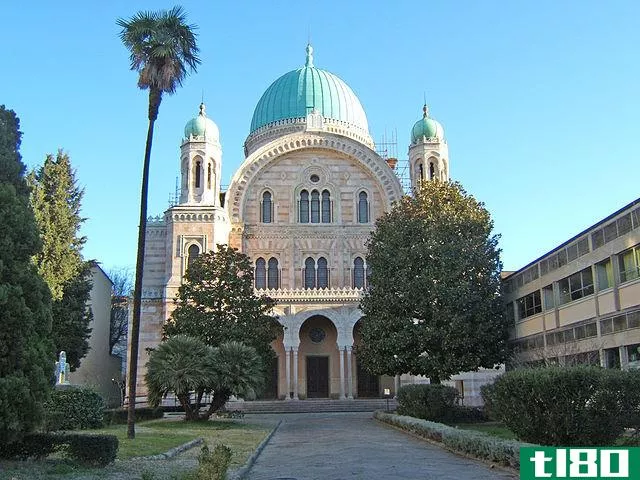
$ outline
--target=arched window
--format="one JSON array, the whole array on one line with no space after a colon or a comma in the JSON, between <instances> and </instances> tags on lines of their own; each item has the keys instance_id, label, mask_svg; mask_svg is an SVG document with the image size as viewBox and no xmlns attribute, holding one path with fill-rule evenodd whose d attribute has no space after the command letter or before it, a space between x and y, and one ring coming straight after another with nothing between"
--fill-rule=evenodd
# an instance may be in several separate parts
<instances>
[{"instance_id":1,"label":"arched window","mask_svg":"<svg viewBox=\"0 0 640 480\"><path fill-rule=\"evenodd\" d=\"M358 223L368 223L369 219L369 210L368 197L367 193L363 191L359 193L358 208Z\"/></svg>"},{"instance_id":2,"label":"arched window","mask_svg":"<svg viewBox=\"0 0 640 480\"><path fill-rule=\"evenodd\" d=\"M188 248L187 255L187 268L190 267L194 260L196 259L200 252L200 249L198 245L193 244Z\"/></svg>"},{"instance_id":3,"label":"arched window","mask_svg":"<svg viewBox=\"0 0 640 480\"><path fill-rule=\"evenodd\" d=\"M266 261L262 258L258 258L256 261L255 273L254 284L256 289L266 289Z\"/></svg>"},{"instance_id":4,"label":"arched window","mask_svg":"<svg viewBox=\"0 0 640 480\"><path fill-rule=\"evenodd\" d=\"M329 278L329 274L327 264L327 260L323 257L319 257L317 264L317 288L328 288Z\"/></svg>"},{"instance_id":5,"label":"arched window","mask_svg":"<svg viewBox=\"0 0 640 480\"><path fill-rule=\"evenodd\" d=\"M201 180L201 165L200 161L196 161L196 163L194 167L195 187L196 188L200 188Z\"/></svg>"},{"instance_id":6,"label":"arched window","mask_svg":"<svg viewBox=\"0 0 640 480\"><path fill-rule=\"evenodd\" d=\"M299 219L300 223L309 223L309 194L307 190L302 190L300 194L299 209Z\"/></svg>"},{"instance_id":7,"label":"arched window","mask_svg":"<svg viewBox=\"0 0 640 480\"><path fill-rule=\"evenodd\" d=\"M270 289L275 289L279 288L279 280L278 261L275 257L271 257L268 262L267 281L267 287Z\"/></svg>"},{"instance_id":8,"label":"arched window","mask_svg":"<svg viewBox=\"0 0 640 480\"><path fill-rule=\"evenodd\" d=\"M311 223L320 223L320 193L316 190L311 191Z\"/></svg>"},{"instance_id":9,"label":"arched window","mask_svg":"<svg viewBox=\"0 0 640 480\"><path fill-rule=\"evenodd\" d=\"M419 177L420 181L423 181L424 179L424 170L423 165L421 162L419 165Z\"/></svg>"},{"instance_id":10,"label":"arched window","mask_svg":"<svg viewBox=\"0 0 640 480\"><path fill-rule=\"evenodd\" d=\"M361 257L357 257L354 261L353 278L353 284L354 288L365 288L365 275L364 262Z\"/></svg>"},{"instance_id":11,"label":"arched window","mask_svg":"<svg viewBox=\"0 0 640 480\"><path fill-rule=\"evenodd\" d=\"M433 162L430 162L429 167L429 176L432 181L435 177L435 167Z\"/></svg>"},{"instance_id":12,"label":"arched window","mask_svg":"<svg viewBox=\"0 0 640 480\"><path fill-rule=\"evenodd\" d=\"M322 223L331 223L331 209L330 192L327 190L323 190L322 195L322 202L321 206L322 214Z\"/></svg>"},{"instance_id":13,"label":"arched window","mask_svg":"<svg viewBox=\"0 0 640 480\"><path fill-rule=\"evenodd\" d=\"M262 210L261 215L263 223L272 223L272 197L271 193L267 191L263 193L262 200Z\"/></svg>"},{"instance_id":14,"label":"arched window","mask_svg":"<svg viewBox=\"0 0 640 480\"><path fill-rule=\"evenodd\" d=\"M212 171L212 167L210 162L208 165L207 188L210 189L211 187Z\"/></svg>"},{"instance_id":15,"label":"arched window","mask_svg":"<svg viewBox=\"0 0 640 480\"><path fill-rule=\"evenodd\" d=\"M313 258L309 257L305 260L304 277L304 289L311 289L316 287L315 279L315 262Z\"/></svg>"}]
</instances>

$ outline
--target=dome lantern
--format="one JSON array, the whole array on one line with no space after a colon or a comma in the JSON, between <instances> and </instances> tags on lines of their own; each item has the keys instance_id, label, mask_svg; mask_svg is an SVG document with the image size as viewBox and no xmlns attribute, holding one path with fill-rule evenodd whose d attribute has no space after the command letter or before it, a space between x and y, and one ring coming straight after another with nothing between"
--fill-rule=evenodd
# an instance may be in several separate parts
<instances>
[{"instance_id":1,"label":"dome lantern","mask_svg":"<svg viewBox=\"0 0 640 480\"><path fill-rule=\"evenodd\" d=\"M204 103L201 103L199 109L199 115L187 122L184 129L184 136L187 140L192 137L204 137L209 140L219 141L219 130L216 124L211 119L206 116L206 107Z\"/></svg>"},{"instance_id":2,"label":"dome lantern","mask_svg":"<svg viewBox=\"0 0 640 480\"><path fill-rule=\"evenodd\" d=\"M423 117L414 124L411 133L411 144L415 144L423 138L442 140L444 139L444 130L441 124L429 116L429 110L425 102L423 109Z\"/></svg>"}]
</instances>

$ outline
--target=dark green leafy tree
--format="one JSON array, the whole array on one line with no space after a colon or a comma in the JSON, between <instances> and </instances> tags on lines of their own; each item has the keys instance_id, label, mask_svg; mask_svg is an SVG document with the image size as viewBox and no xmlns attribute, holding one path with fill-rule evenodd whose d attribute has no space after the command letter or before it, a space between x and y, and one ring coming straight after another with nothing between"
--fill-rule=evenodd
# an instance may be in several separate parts
<instances>
[{"instance_id":1,"label":"dark green leafy tree","mask_svg":"<svg viewBox=\"0 0 640 480\"><path fill-rule=\"evenodd\" d=\"M392 375L406 373L428 376L434 384L455 374L484 367L490 368L506 359L509 324L504 314L500 293L500 262L497 236L492 234L493 225L488 211L457 183L428 181L410 197L405 197L377 221L368 245L367 263L371 268L370 288L360 304L364 315L361 328L362 346L357 349L357 355L371 373Z\"/></svg>"},{"instance_id":2,"label":"dark green leafy tree","mask_svg":"<svg viewBox=\"0 0 640 480\"><path fill-rule=\"evenodd\" d=\"M92 318L91 310L87 306L92 286L90 263L83 261L81 249L87 239L78 233L84 220L80 215L81 203L84 192L78 186L69 156L59 150L56 156L49 154L41 167L31 172L28 179L31 189L30 199L39 229L43 248L34 258L38 271L48 285L53 297L52 311L53 315L52 330L53 354L65 350L72 371L76 370L89 349L90 325Z\"/></svg>"},{"instance_id":3,"label":"dark green leafy tree","mask_svg":"<svg viewBox=\"0 0 640 480\"><path fill-rule=\"evenodd\" d=\"M47 283L55 300L61 300L65 285L75 279L84 267L81 250L87 238L79 235L79 231L84 220L80 215L81 203L84 191L78 186L69 156L60 150L55 157L51 154L47 155L42 166L30 173L28 179L31 189L31 202L42 239L42 249L35 257L38 272Z\"/></svg>"},{"instance_id":4,"label":"dark green leafy tree","mask_svg":"<svg viewBox=\"0 0 640 480\"><path fill-rule=\"evenodd\" d=\"M145 378L149 391L149 402L156 407L167 394L174 393L185 411L185 420L207 419L224 405L231 395L250 398L262 385L263 380L262 363L255 349L238 342L226 342L215 348L207 345L199 339L182 335L178 335L163 342L151 353ZM203 397L207 392L213 397L210 406L204 413L200 413ZM193 393L196 401L190 401Z\"/></svg>"},{"instance_id":5,"label":"dark green leafy tree","mask_svg":"<svg viewBox=\"0 0 640 480\"><path fill-rule=\"evenodd\" d=\"M256 349L264 365L270 365L274 354L271 343L283 328L271 314L274 303L269 297L255 295L253 285L253 266L249 257L225 245L217 245L217 251L199 255L188 268L176 299L176 307L163 330L165 338L177 335L185 335L201 339L209 346L218 346L225 342L232 341L241 342Z\"/></svg>"},{"instance_id":6,"label":"dark green leafy tree","mask_svg":"<svg viewBox=\"0 0 640 480\"><path fill-rule=\"evenodd\" d=\"M43 403L48 399L55 358L51 354L52 348L49 338L51 327L51 300L49 290L30 259L40 250L40 239L32 210L29 203L29 190L24 177L25 167L21 160L19 149L21 138L18 119L14 112L0 105L0 368L0 444L16 440L39 425L43 414Z\"/></svg>"},{"instance_id":7,"label":"dark green leafy tree","mask_svg":"<svg viewBox=\"0 0 640 480\"><path fill-rule=\"evenodd\" d=\"M190 71L195 71L200 62L198 55L199 50L196 41L195 26L186 23L186 14L180 6L171 9L155 12L139 12L129 20L119 18L116 23L121 28L120 37L124 45L130 52L131 69L138 72L138 87L144 90L149 90L148 117L149 121L143 167L135 284L134 284L133 307L130 345L131 345L129 368L129 398L133 400L129 402L128 438L135 438L135 406L138 356L145 237L146 232L148 184L150 159L154 128L163 94L173 94L183 82Z\"/></svg>"}]
</instances>

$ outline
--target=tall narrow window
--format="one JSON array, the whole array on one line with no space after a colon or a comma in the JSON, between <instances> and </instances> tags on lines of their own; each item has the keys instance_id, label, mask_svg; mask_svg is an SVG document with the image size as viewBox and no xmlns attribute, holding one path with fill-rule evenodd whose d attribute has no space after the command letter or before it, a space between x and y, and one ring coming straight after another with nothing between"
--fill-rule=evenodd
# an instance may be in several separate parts
<instances>
[{"instance_id":1,"label":"tall narrow window","mask_svg":"<svg viewBox=\"0 0 640 480\"><path fill-rule=\"evenodd\" d=\"M358 223L368 223L369 219L369 211L368 198L367 193L363 191L364 192L360 192L358 202Z\"/></svg>"},{"instance_id":2,"label":"tall narrow window","mask_svg":"<svg viewBox=\"0 0 640 480\"><path fill-rule=\"evenodd\" d=\"M200 188L201 180L201 162L197 161L194 168L195 186L195 188Z\"/></svg>"},{"instance_id":3,"label":"tall narrow window","mask_svg":"<svg viewBox=\"0 0 640 480\"><path fill-rule=\"evenodd\" d=\"M254 283L256 289L266 289L266 263L263 258L259 258L256 260L255 275Z\"/></svg>"},{"instance_id":4,"label":"tall narrow window","mask_svg":"<svg viewBox=\"0 0 640 480\"><path fill-rule=\"evenodd\" d=\"M200 249L196 244L189 246L187 254L188 254L187 261L187 268L190 267L194 260L196 259L200 252Z\"/></svg>"},{"instance_id":5,"label":"tall narrow window","mask_svg":"<svg viewBox=\"0 0 640 480\"><path fill-rule=\"evenodd\" d=\"M327 260L323 257L319 257L317 264L317 288L328 288L329 278L329 274L327 264Z\"/></svg>"},{"instance_id":6,"label":"tall narrow window","mask_svg":"<svg viewBox=\"0 0 640 480\"><path fill-rule=\"evenodd\" d=\"M311 223L320 223L320 193L316 190L311 191Z\"/></svg>"},{"instance_id":7,"label":"tall narrow window","mask_svg":"<svg viewBox=\"0 0 640 480\"><path fill-rule=\"evenodd\" d=\"M267 285L269 289L275 289L279 288L279 278L278 261L275 257L271 257L268 262L267 281Z\"/></svg>"},{"instance_id":8,"label":"tall narrow window","mask_svg":"<svg viewBox=\"0 0 640 480\"><path fill-rule=\"evenodd\" d=\"M322 223L331 223L331 208L330 193L327 189L322 192L322 202L321 206L322 214Z\"/></svg>"},{"instance_id":9,"label":"tall narrow window","mask_svg":"<svg viewBox=\"0 0 640 480\"><path fill-rule=\"evenodd\" d=\"M307 190L302 190L300 194L299 211L299 215L300 223L309 223L309 194Z\"/></svg>"},{"instance_id":10,"label":"tall narrow window","mask_svg":"<svg viewBox=\"0 0 640 480\"><path fill-rule=\"evenodd\" d=\"M364 262L361 257L357 257L354 261L353 278L353 284L354 288L365 288L365 275Z\"/></svg>"},{"instance_id":11,"label":"tall narrow window","mask_svg":"<svg viewBox=\"0 0 640 480\"><path fill-rule=\"evenodd\" d=\"M311 289L316 287L315 278L316 277L315 273L315 260L309 256L305 261L304 276L304 285L305 289Z\"/></svg>"},{"instance_id":12,"label":"tall narrow window","mask_svg":"<svg viewBox=\"0 0 640 480\"><path fill-rule=\"evenodd\" d=\"M434 163L432 162L430 162L429 167L429 177L432 181L435 177L435 170Z\"/></svg>"},{"instance_id":13,"label":"tall narrow window","mask_svg":"<svg viewBox=\"0 0 640 480\"><path fill-rule=\"evenodd\" d=\"M212 170L211 163L209 163L208 166L207 186L208 190L209 188L210 190L211 186Z\"/></svg>"},{"instance_id":14,"label":"tall narrow window","mask_svg":"<svg viewBox=\"0 0 640 480\"><path fill-rule=\"evenodd\" d=\"M264 192L262 198L262 223L272 223L272 197L270 192Z\"/></svg>"},{"instance_id":15,"label":"tall narrow window","mask_svg":"<svg viewBox=\"0 0 640 480\"><path fill-rule=\"evenodd\" d=\"M424 179L424 168L422 163L420 163L419 166L419 177L420 181L423 181Z\"/></svg>"}]
</instances>

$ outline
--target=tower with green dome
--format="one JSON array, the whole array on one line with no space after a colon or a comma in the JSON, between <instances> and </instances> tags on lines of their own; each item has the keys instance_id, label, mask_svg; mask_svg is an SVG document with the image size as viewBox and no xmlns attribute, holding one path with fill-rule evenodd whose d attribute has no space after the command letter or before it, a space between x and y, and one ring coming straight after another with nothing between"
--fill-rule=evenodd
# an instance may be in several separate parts
<instances>
[{"instance_id":1,"label":"tower with green dome","mask_svg":"<svg viewBox=\"0 0 640 480\"><path fill-rule=\"evenodd\" d=\"M449 165L448 148L443 127L439 122L430 117L428 108L425 102L422 118L415 122L411 130L409 152L409 160L411 184L412 188L416 188L424 181L436 180L445 181L449 179Z\"/></svg>"}]
</instances>

